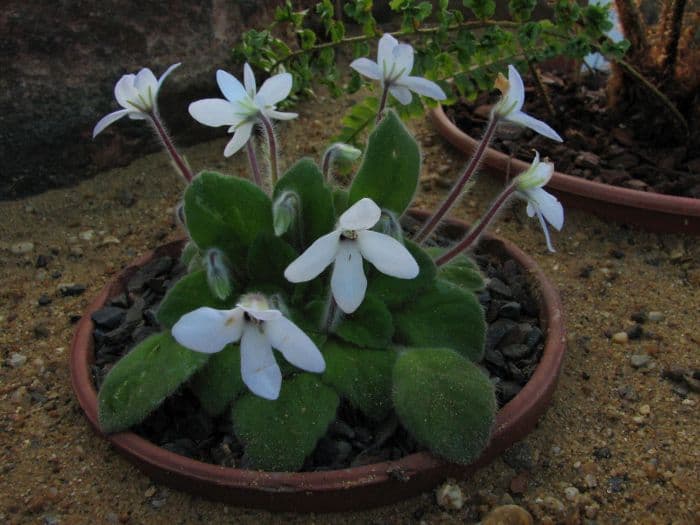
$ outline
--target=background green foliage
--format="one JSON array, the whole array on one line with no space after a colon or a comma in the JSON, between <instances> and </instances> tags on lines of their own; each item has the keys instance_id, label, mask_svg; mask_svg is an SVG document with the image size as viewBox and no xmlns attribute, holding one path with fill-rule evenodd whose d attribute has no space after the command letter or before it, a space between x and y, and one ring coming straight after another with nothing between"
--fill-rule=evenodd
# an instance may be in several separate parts
<instances>
[{"instance_id":1,"label":"background green foliage","mask_svg":"<svg viewBox=\"0 0 700 525\"><path fill-rule=\"evenodd\" d=\"M322 0L311 9L295 10L289 0L275 11L275 22L267 29L246 31L234 51L234 57L270 74L285 70L295 76L291 104L297 98L312 95L318 82L325 85L333 96L355 92L363 85L360 75L344 65L359 57L376 58L376 42L385 31L411 44L416 52L413 74L437 81L448 95L448 105L460 97L473 98L479 93L492 88L495 75L510 63L522 66L562 56L580 59L592 51L602 51L609 57L621 56L627 48L627 42L614 43L604 34L611 26L606 7L580 4L566 0L550 1L551 17L535 21L531 18L537 0L509 0L507 17L495 18L497 4L492 0L472 0L452 1L390 0L390 22L379 26L380 8L370 0L351 0L343 2L343 13L338 13L332 0ZM351 107L342 121L342 129L335 140L357 143L360 132L370 126L378 104L377 97L369 96ZM405 106L391 102L403 118L424 112L420 99L415 96L412 104Z\"/></svg>"}]
</instances>

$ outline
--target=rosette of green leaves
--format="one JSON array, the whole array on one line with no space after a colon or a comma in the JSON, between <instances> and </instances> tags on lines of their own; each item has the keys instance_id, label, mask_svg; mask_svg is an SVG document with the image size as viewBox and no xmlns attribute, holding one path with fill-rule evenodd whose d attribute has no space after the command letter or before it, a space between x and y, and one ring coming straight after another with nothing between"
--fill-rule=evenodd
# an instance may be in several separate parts
<instances>
[{"instance_id":1,"label":"rosette of green leaves","mask_svg":"<svg viewBox=\"0 0 700 525\"><path fill-rule=\"evenodd\" d=\"M140 421L167 396L184 386L191 389L208 413L230 417L233 430L244 445L246 459L253 467L268 470L299 470L327 430L342 398L369 418L379 421L395 412L406 429L425 447L453 461L467 463L475 459L487 443L495 412L494 388L475 363L482 358L485 334L484 314L473 290L480 288L480 272L465 259L437 270L429 253L409 240L402 241L420 266L419 276L408 281L384 275L365 262L368 287L365 299L357 311L331 324L323 323L329 291L329 270L310 283L291 284L283 278L284 269L316 239L334 229L338 216L350 205L367 196L392 215L399 218L411 204L418 182L421 161L418 145L393 111L389 111L368 139L363 160L348 190L329 187L314 161L302 159L285 172L269 196L247 180L212 172L199 173L185 192L184 210L191 243L187 255L191 271L171 287L156 314L165 331L143 342L114 366L99 394L100 420L105 431L120 431ZM315 341L324 355L327 370L319 376L282 364L284 379L279 399L271 402L251 394L241 381L239 345L232 344L213 355L192 352L175 343L168 330L184 314L202 306L232 309L241 293L262 292L274 298L287 315ZM191 261L214 250L228 261L231 294L224 298L212 285L206 270ZM296 196L294 217L280 237L274 234L272 200L291 191Z\"/></svg>"}]
</instances>

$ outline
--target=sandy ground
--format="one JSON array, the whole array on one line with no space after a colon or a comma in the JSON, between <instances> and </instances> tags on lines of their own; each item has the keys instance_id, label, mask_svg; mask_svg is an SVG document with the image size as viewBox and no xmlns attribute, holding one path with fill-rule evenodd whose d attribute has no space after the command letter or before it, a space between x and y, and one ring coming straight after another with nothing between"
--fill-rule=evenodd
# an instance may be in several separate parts
<instances>
[{"instance_id":1,"label":"sandy ground","mask_svg":"<svg viewBox=\"0 0 700 525\"><path fill-rule=\"evenodd\" d=\"M102 523L172 524L177 523L474 523L496 506L515 502L530 511L538 523L700 523L698 394L662 377L661 371L672 366L700 369L700 249L696 238L640 232L575 211L567 211L565 229L554 237L558 253L548 254L536 221L528 220L521 204L501 217L494 231L530 251L561 291L568 318L569 350L553 404L538 426L505 461L500 459L459 485L466 501L461 511L441 508L432 492L382 509L338 515L279 515L230 507L155 485L90 430L71 392L67 354L73 329L72 321L115 273L137 255L179 235L172 213L183 187L162 153L141 159L128 167L107 172L74 188L54 191L20 201L0 203L0 420L0 522L53 524ZM412 123L424 147L423 179L417 205L435 204L465 159L442 142L425 121ZM318 120L305 118L312 106L300 106L301 119L280 129L285 163L303 153L319 157L324 140L336 130L336 117L329 114ZM224 139L185 150L191 166L237 173L246 168L244 157L223 159ZM453 215L471 221L497 191L500 185L484 176ZM632 314L659 311L658 320L642 324L642 338L615 344L611 335L633 327ZM87 286L83 295L62 297L58 287L69 282Z\"/></svg>"}]
</instances>

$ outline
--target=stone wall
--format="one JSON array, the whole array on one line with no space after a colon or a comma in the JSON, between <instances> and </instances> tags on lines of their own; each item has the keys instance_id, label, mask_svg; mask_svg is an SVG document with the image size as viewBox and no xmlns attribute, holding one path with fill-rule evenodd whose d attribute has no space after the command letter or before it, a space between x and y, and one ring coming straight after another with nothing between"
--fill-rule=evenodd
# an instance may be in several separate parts
<instances>
[{"instance_id":1,"label":"stone wall","mask_svg":"<svg viewBox=\"0 0 700 525\"><path fill-rule=\"evenodd\" d=\"M0 17L0 199L10 199L72 184L100 170L129 162L135 157L160 146L146 125L125 119L110 127L93 142L91 135L93 126L101 116L119 108L113 96L114 84L122 74L149 66L158 77L172 62L184 63L168 78L160 100L161 112L179 145L221 135L221 131L199 125L189 117L186 110L189 102L198 98L217 96L214 74L217 68L226 68L239 75L239 66L231 64L230 51L239 36L246 28L263 26L276 1L270 0L202 0L198 1L70 0L4 0Z\"/></svg>"}]
</instances>

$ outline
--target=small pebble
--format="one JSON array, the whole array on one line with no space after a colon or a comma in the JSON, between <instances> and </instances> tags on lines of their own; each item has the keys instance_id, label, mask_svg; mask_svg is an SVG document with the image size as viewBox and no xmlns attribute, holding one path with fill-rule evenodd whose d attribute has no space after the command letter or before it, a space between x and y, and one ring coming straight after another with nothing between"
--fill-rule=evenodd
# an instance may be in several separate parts
<instances>
[{"instance_id":1,"label":"small pebble","mask_svg":"<svg viewBox=\"0 0 700 525\"><path fill-rule=\"evenodd\" d=\"M69 283L62 283L57 286L59 293L63 296L78 296L83 294L86 290L86 286L81 284Z\"/></svg>"},{"instance_id":2,"label":"small pebble","mask_svg":"<svg viewBox=\"0 0 700 525\"><path fill-rule=\"evenodd\" d=\"M650 363L651 359L650 355L644 354L635 354L630 357L630 361L631 365L635 368L639 368L646 367Z\"/></svg>"},{"instance_id":3,"label":"small pebble","mask_svg":"<svg viewBox=\"0 0 700 525\"><path fill-rule=\"evenodd\" d=\"M511 504L509 505L503 505L495 508L481 521L482 525L533 525L534 521L530 513L522 507Z\"/></svg>"},{"instance_id":4,"label":"small pebble","mask_svg":"<svg viewBox=\"0 0 700 525\"><path fill-rule=\"evenodd\" d=\"M26 363L27 359L25 355L18 353L12 353L7 361L9 365L14 368L18 368L22 366Z\"/></svg>"},{"instance_id":5,"label":"small pebble","mask_svg":"<svg viewBox=\"0 0 700 525\"><path fill-rule=\"evenodd\" d=\"M571 486L564 489L564 493L567 500L571 501L575 501L579 494L579 490L575 487Z\"/></svg>"},{"instance_id":6,"label":"small pebble","mask_svg":"<svg viewBox=\"0 0 700 525\"><path fill-rule=\"evenodd\" d=\"M446 482L437 489L436 496L436 500L439 506L449 510L460 510L464 504L464 496L460 486L451 481Z\"/></svg>"},{"instance_id":7,"label":"small pebble","mask_svg":"<svg viewBox=\"0 0 700 525\"><path fill-rule=\"evenodd\" d=\"M79 238L82 240L87 241L91 241L95 238L95 234L94 230L87 230L79 233Z\"/></svg>"},{"instance_id":8,"label":"small pebble","mask_svg":"<svg viewBox=\"0 0 700 525\"><path fill-rule=\"evenodd\" d=\"M44 293L45 294L41 294L38 300L38 305L41 306L46 306L52 302L51 298L46 294Z\"/></svg>"},{"instance_id":9,"label":"small pebble","mask_svg":"<svg viewBox=\"0 0 700 525\"><path fill-rule=\"evenodd\" d=\"M34 243L29 241L25 241L23 242L19 242L12 245L10 249L13 254L18 255L26 254L34 250Z\"/></svg>"},{"instance_id":10,"label":"small pebble","mask_svg":"<svg viewBox=\"0 0 700 525\"><path fill-rule=\"evenodd\" d=\"M598 483L597 479L594 475L589 473L584 476L584 482L587 488L593 488L597 487Z\"/></svg>"},{"instance_id":11,"label":"small pebble","mask_svg":"<svg viewBox=\"0 0 700 525\"><path fill-rule=\"evenodd\" d=\"M646 416L647 414L648 416L651 412L651 409L649 405L647 404L645 404L639 407L639 413Z\"/></svg>"},{"instance_id":12,"label":"small pebble","mask_svg":"<svg viewBox=\"0 0 700 525\"><path fill-rule=\"evenodd\" d=\"M40 322L33 326L33 331L35 338L46 338L50 336L50 331L47 325L42 322Z\"/></svg>"},{"instance_id":13,"label":"small pebble","mask_svg":"<svg viewBox=\"0 0 700 525\"><path fill-rule=\"evenodd\" d=\"M612 337L612 341L617 344L627 344L629 339L628 334L625 332L617 332L619 333L615 333Z\"/></svg>"},{"instance_id":14,"label":"small pebble","mask_svg":"<svg viewBox=\"0 0 700 525\"><path fill-rule=\"evenodd\" d=\"M663 320L664 316L662 312L656 311L652 311L648 313L647 317L649 321L655 322L659 322Z\"/></svg>"}]
</instances>

